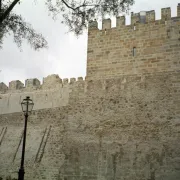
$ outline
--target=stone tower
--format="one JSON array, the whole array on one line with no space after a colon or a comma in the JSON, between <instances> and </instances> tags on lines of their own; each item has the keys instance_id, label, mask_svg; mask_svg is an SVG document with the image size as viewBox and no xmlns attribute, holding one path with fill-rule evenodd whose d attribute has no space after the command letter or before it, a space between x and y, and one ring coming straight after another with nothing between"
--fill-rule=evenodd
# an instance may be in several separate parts
<instances>
[{"instance_id":1,"label":"stone tower","mask_svg":"<svg viewBox=\"0 0 180 180\"><path fill-rule=\"evenodd\" d=\"M113 78L118 77L121 75L145 74L148 73L175 72L179 70L179 66L176 65L179 64L180 48L180 25L179 18L180 5L178 5L178 17L171 17L171 8L165 8L161 9L161 20L155 20L155 11L142 12L138 13L131 13L131 25L125 25L125 16L117 17L116 22L116 27L111 29L111 20L107 19L103 20L102 25L102 30L99 30L97 22L91 22L95 25L90 25L89 30L88 41L88 45L87 72L87 78L92 79Z\"/></svg>"}]
</instances>

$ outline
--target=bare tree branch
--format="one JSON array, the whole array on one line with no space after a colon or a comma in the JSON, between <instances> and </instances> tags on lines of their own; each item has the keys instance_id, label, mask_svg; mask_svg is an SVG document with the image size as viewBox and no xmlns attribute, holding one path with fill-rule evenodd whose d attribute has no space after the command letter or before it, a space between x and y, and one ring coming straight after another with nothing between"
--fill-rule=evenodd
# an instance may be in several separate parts
<instances>
[{"instance_id":1,"label":"bare tree branch","mask_svg":"<svg viewBox=\"0 0 180 180\"><path fill-rule=\"evenodd\" d=\"M71 7L65 0L61 0L66 6L67 7L70 9L73 9L71 10L75 11L75 8Z\"/></svg>"},{"instance_id":2,"label":"bare tree branch","mask_svg":"<svg viewBox=\"0 0 180 180\"><path fill-rule=\"evenodd\" d=\"M47 42L44 37L40 34L36 33L32 26L24 21L21 16L14 14L10 13L12 14L3 22L6 29L6 33L10 31L14 32L13 33L14 38L14 42L19 46L17 47L21 47L22 43L22 40L26 39L31 46L33 48L36 50L40 49L41 48L46 48L47 46Z\"/></svg>"}]
</instances>

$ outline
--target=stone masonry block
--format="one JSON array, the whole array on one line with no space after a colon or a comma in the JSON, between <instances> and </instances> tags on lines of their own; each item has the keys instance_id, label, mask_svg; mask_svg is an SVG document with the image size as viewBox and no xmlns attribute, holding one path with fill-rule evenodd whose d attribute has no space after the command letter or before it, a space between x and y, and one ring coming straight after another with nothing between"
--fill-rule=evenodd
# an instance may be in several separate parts
<instances>
[{"instance_id":1,"label":"stone masonry block","mask_svg":"<svg viewBox=\"0 0 180 180\"><path fill-rule=\"evenodd\" d=\"M102 28L103 30L107 29L111 29L111 19L104 19L102 23Z\"/></svg>"},{"instance_id":2,"label":"stone masonry block","mask_svg":"<svg viewBox=\"0 0 180 180\"><path fill-rule=\"evenodd\" d=\"M90 30L91 29L98 29L98 24L96 20L94 21L90 21L88 26Z\"/></svg>"},{"instance_id":3,"label":"stone masonry block","mask_svg":"<svg viewBox=\"0 0 180 180\"><path fill-rule=\"evenodd\" d=\"M171 8L170 7L168 8L162 8L161 11L161 19L162 21L166 21L171 19Z\"/></svg>"},{"instance_id":4,"label":"stone masonry block","mask_svg":"<svg viewBox=\"0 0 180 180\"><path fill-rule=\"evenodd\" d=\"M117 17L116 20L116 27L121 27L123 24L124 26L126 21L125 16L119 16L121 17Z\"/></svg>"},{"instance_id":5,"label":"stone masonry block","mask_svg":"<svg viewBox=\"0 0 180 180\"><path fill-rule=\"evenodd\" d=\"M59 84L62 84L62 78L61 80L57 74L52 74L54 75L50 75L45 78L43 78L43 86L51 86Z\"/></svg>"},{"instance_id":6,"label":"stone masonry block","mask_svg":"<svg viewBox=\"0 0 180 180\"><path fill-rule=\"evenodd\" d=\"M78 77L78 81L83 81L83 77Z\"/></svg>"},{"instance_id":7,"label":"stone masonry block","mask_svg":"<svg viewBox=\"0 0 180 180\"><path fill-rule=\"evenodd\" d=\"M8 90L8 86L2 82L0 84L0 92L6 92Z\"/></svg>"},{"instance_id":8,"label":"stone masonry block","mask_svg":"<svg viewBox=\"0 0 180 180\"><path fill-rule=\"evenodd\" d=\"M137 23L139 23L140 17L140 13L135 13L131 12L131 24L133 25Z\"/></svg>"},{"instance_id":9,"label":"stone masonry block","mask_svg":"<svg viewBox=\"0 0 180 180\"><path fill-rule=\"evenodd\" d=\"M25 82L25 87L29 88L30 87L36 87L40 86L40 81L36 78L34 79L27 79Z\"/></svg>"},{"instance_id":10,"label":"stone masonry block","mask_svg":"<svg viewBox=\"0 0 180 180\"><path fill-rule=\"evenodd\" d=\"M155 20L155 11L153 10L151 11L147 11L146 14L146 22L148 23L156 21Z\"/></svg>"},{"instance_id":11,"label":"stone masonry block","mask_svg":"<svg viewBox=\"0 0 180 180\"><path fill-rule=\"evenodd\" d=\"M72 83L76 82L76 78L70 78L70 82L72 85Z\"/></svg>"},{"instance_id":12,"label":"stone masonry block","mask_svg":"<svg viewBox=\"0 0 180 180\"><path fill-rule=\"evenodd\" d=\"M9 84L9 89L12 90L16 90L24 88L24 84L20 81L18 80L14 80L16 81L11 81Z\"/></svg>"},{"instance_id":13,"label":"stone masonry block","mask_svg":"<svg viewBox=\"0 0 180 180\"><path fill-rule=\"evenodd\" d=\"M63 83L64 85L68 84L68 80L69 82L68 78L64 78L66 79L63 79Z\"/></svg>"}]
</instances>

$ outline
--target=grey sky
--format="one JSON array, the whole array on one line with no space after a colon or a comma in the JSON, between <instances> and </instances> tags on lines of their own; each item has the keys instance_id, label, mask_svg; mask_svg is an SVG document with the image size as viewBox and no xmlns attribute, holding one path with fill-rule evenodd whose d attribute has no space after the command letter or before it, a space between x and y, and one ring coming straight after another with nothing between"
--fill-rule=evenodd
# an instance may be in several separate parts
<instances>
[{"instance_id":1,"label":"grey sky","mask_svg":"<svg viewBox=\"0 0 180 180\"><path fill-rule=\"evenodd\" d=\"M20 80L24 83L25 79L32 78L37 78L42 81L42 78L48 75L53 74L58 74L62 78L66 78L77 77L81 76L85 77L86 73L87 42L87 32L83 32L85 33L77 39L72 33L66 33L68 30L66 26L60 23L60 20L53 21L49 15L48 17L48 12L42 1L24 0L22 4L18 5L15 10L17 12L21 14L27 21L31 23L36 30L44 35L48 41L49 48L36 52L31 49L25 42L23 45L23 52L20 51L13 42L13 40L11 36L6 37L4 41L3 50L0 50L0 70L2 70L0 73L0 81L4 82L8 85L9 82L13 80ZM135 0L136 2L130 11L137 12L145 10L145 11L152 10L156 10L156 19L160 19L161 8L166 7L171 7L172 11L172 16L177 16L177 4L180 3L180 0ZM129 23L130 16L127 16L127 23Z\"/></svg>"}]
</instances>

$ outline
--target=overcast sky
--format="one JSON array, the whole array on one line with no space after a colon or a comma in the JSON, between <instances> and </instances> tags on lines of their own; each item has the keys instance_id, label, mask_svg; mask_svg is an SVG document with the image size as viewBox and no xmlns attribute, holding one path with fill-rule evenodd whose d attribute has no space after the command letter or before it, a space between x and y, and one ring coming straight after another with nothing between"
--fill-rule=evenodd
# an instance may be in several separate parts
<instances>
[{"instance_id":1,"label":"overcast sky","mask_svg":"<svg viewBox=\"0 0 180 180\"><path fill-rule=\"evenodd\" d=\"M49 15L48 17L48 12L46 8L43 4L43 0L36 0L36 4L33 0L24 0L22 4L18 5L14 10L19 13L24 17L26 21L32 24L34 28L39 32L41 32L48 41L49 48L36 52L29 47L25 42L23 45L23 50L21 53L20 51L13 42L13 38L10 36L6 37L4 41L3 48L0 52L0 82L4 82L8 85L9 82L13 80L21 80L24 84L25 79L32 78L37 78L42 81L42 78L47 76L51 74L58 74L62 78L81 77L79 76L85 77L86 75L87 41L87 31L83 35L78 38L73 35L74 34L67 33L68 30L66 26L61 24L59 20L53 21ZM130 12L135 12L152 10L156 10L156 19L160 19L161 8L166 7L171 7L173 17L177 15L177 4L180 3L180 0L136 0L135 5L131 8ZM129 23L130 16L127 16L127 23Z\"/></svg>"}]
</instances>

